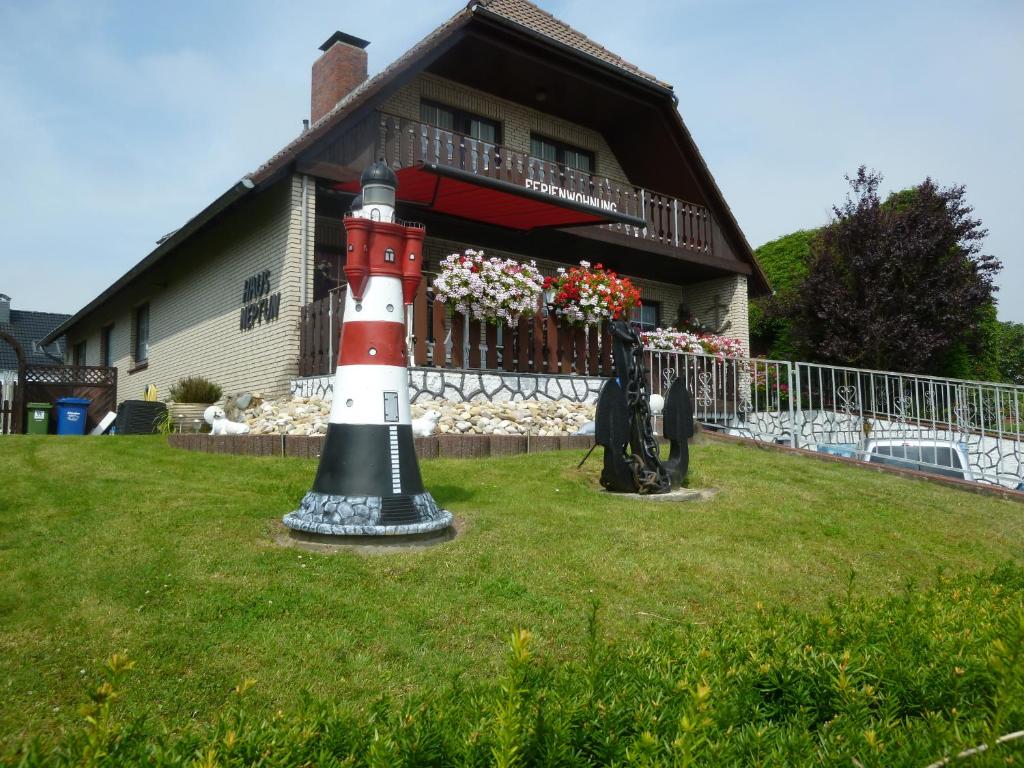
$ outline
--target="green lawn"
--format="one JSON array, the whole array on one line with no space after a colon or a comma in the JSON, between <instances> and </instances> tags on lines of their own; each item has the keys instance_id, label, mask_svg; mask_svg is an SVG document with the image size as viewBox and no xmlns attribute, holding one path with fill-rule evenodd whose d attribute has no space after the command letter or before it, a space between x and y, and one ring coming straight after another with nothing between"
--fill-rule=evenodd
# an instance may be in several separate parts
<instances>
[{"instance_id":1,"label":"green lawn","mask_svg":"<svg viewBox=\"0 0 1024 768\"><path fill-rule=\"evenodd\" d=\"M47 732L73 720L103 658L122 650L138 663L122 704L128 711L155 713L171 725L209 718L243 678L257 679L248 701L267 708L289 708L305 694L363 702L382 692L396 695L492 673L504 665L509 633L518 626L532 630L538 655L577 658L586 643L585 617L592 600L600 601L605 635L627 640L650 624L716 618L754 611L757 603L814 609L851 588L859 595L891 593L910 580L930 583L938 572L979 571L1005 561L1024 562L1024 506L930 484L734 445L712 444L693 447L691 486L715 486L721 493L710 502L678 504L627 501L599 492L599 451L577 472L578 452L471 461L437 460L421 464L428 489L460 520L461 536L439 547L371 556L347 553L324 555L278 546L281 516L295 506L314 478L315 461L192 454L169 448L161 438L0 438L0 692L0 741Z\"/></svg>"}]
</instances>

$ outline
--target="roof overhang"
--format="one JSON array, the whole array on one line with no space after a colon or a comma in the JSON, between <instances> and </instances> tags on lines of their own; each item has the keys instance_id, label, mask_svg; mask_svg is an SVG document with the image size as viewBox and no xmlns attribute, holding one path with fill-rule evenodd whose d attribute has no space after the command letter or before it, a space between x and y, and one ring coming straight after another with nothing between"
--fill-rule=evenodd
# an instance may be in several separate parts
<instances>
[{"instance_id":1,"label":"roof overhang","mask_svg":"<svg viewBox=\"0 0 1024 768\"><path fill-rule=\"evenodd\" d=\"M614 202L542 182L524 179L522 185L505 180L479 175L458 168L422 163L395 171L398 178L397 198L399 202L425 207L435 212L463 219L521 231L550 228L563 228L618 223L639 227L646 226L642 219L619 212ZM351 181L335 186L340 191L355 194L359 193L359 181Z\"/></svg>"},{"instance_id":2,"label":"roof overhang","mask_svg":"<svg viewBox=\"0 0 1024 768\"><path fill-rule=\"evenodd\" d=\"M248 177L244 177L176 231L161 239L155 249L88 304L49 333L39 344L48 345L56 340L106 301L158 263L178 245L186 240L194 233L255 188L254 182Z\"/></svg>"}]
</instances>

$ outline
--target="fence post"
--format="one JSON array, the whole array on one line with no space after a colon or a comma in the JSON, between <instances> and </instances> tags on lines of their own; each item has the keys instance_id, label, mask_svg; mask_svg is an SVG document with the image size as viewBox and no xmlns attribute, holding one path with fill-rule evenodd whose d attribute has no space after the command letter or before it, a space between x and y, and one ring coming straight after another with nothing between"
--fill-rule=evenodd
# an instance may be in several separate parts
<instances>
[{"instance_id":1,"label":"fence post","mask_svg":"<svg viewBox=\"0 0 1024 768\"><path fill-rule=\"evenodd\" d=\"M799 404L799 375L796 376L796 385L794 388L794 367L791 361L787 361L787 365L789 388L789 414L791 437L791 446L798 449L796 417L796 412L799 411L799 405L794 408L794 396Z\"/></svg>"}]
</instances>

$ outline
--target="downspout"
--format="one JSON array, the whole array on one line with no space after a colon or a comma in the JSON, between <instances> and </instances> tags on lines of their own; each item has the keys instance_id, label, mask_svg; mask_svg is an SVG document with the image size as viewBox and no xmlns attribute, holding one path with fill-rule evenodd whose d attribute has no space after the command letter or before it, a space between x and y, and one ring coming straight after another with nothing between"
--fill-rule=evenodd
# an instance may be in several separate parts
<instances>
[{"instance_id":1,"label":"downspout","mask_svg":"<svg viewBox=\"0 0 1024 768\"><path fill-rule=\"evenodd\" d=\"M300 262L301 266L300 289L300 306L306 306L307 302L307 286L309 269L308 260L308 175L302 174L301 229L301 253Z\"/></svg>"}]
</instances>

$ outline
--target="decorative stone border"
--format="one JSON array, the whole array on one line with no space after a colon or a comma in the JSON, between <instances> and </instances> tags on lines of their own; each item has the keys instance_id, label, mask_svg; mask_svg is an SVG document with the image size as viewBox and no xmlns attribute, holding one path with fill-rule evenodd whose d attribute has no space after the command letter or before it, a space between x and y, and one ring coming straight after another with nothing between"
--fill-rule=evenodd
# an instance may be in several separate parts
<instances>
[{"instance_id":1,"label":"decorative stone border","mask_svg":"<svg viewBox=\"0 0 1024 768\"><path fill-rule=\"evenodd\" d=\"M604 378L569 375L551 375L463 369L412 368L408 370L411 402L432 399L442 399L454 402L465 402L478 398L493 402L502 402L526 400L565 400L591 403L596 402ZM333 396L333 376L318 376L293 380L290 384L291 396L310 397L331 400Z\"/></svg>"},{"instance_id":2,"label":"decorative stone border","mask_svg":"<svg viewBox=\"0 0 1024 768\"><path fill-rule=\"evenodd\" d=\"M474 458L492 456L502 456L558 450L589 450L594 444L594 436L545 436L511 435L444 434L427 437L414 438L416 452L419 459L448 458ZM251 435L217 436L206 434L176 434L168 435L168 444L175 448L210 453L258 456L282 456L300 458L319 458L324 441L324 436L276 435Z\"/></svg>"},{"instance_id":3,"label":"decorative stone border","mask_svg":"<svg viewBox=\"0 0 1024 768\"><path fill-rule=\"evenodd\" d=\"M382 515L382 498L378 496L363 497L335 496L310 491L303 498L298 509L284 516L284 524L291 529L314 534L338 536L406 536L432 533L444 530L452 524L453 516L446 510L440 509L427 491L412 497L412 502L418 513L419 522L400 524L384 524L380 522Z\"/></svg>"}]
</instances>

